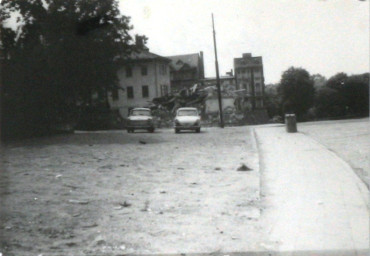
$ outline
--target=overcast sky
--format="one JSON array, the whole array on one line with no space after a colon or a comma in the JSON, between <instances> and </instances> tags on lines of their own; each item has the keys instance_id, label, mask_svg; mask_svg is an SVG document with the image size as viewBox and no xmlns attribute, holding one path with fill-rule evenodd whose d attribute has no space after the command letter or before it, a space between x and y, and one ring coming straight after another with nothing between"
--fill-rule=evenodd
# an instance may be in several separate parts
<instances>
[{"instance_id":1,"label":"overcast sky","mask_svg":"<svg viewBox=\"0 0 370 256\"><path fill-rule=\"evenodd\" d=\"M241 57L242 53L250 52L255 56L262 56L263 60L266 84L278 82L283 71L292 66L305 68L312 74L320 73L328 78L339 72L345 72L349 74L369 72L369 1L349 0L119 0L122 14L129 16L134 27L133 33L144 34L149 38L148 43L151 52L164 56L194 53L203 51L205 59L205 72L207 77L215 76L215 71L211 13L214 13L217 40L220 75L233 68L233 58Z\"/></svg>"}]
</instances>

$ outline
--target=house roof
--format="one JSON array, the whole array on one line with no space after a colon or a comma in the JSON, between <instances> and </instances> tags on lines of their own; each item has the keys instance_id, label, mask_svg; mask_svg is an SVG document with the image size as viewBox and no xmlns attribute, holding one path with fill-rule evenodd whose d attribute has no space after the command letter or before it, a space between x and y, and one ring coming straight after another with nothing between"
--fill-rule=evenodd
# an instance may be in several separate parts
<instances>
[{"instance_id":1,"label":"house roof","mask_svg":"<svg viewBox=\"0 0 370 256\"><path fill-rule=\"evenodd\" d=\"M134 60L153 60L157 59L167 61L169 62L172 61L168 58L155 54L145 50L140 50L142 51L136 51L132 52L129 58L129 59Z\"/></svg>"},{"instance_id":2,"label":"house roof","mask_svg":"<svg viewBox=\"0 0 370 256\"><path fill-rule=\"evenodd\" d=\"M118 57L117 60L126 61L147 61L158 60L166 62L170 63L168 62L172 61L168 58L152 53L147 50L144 49L144 50L133 51L129 56L129 57L124 58Z\"/></svg>"},{"instance_id":3,"label":"house roof","mask_svg":"<svg viewBox=\"0 0 370 256\"><path fill-rule=\"evenodd\" d=\"M170 66L175 70L177 71L182 69L183 68L198 68L199 64L199 54L197 53L193 53L195 54L189 54L173 56L168 56L167 58L171 60Z\"/></svg>"},{"instance_id":4,"label":"house roof","mask_svg":"<svg viewBox=\"0 0 370 256\"><path fill-rule=\"evenodd\" d=\"M260 56L256 56L254 57L250 57L234 58L234 67L252 66L262 66L262 57Z\"/></svg>"}]
</instances>

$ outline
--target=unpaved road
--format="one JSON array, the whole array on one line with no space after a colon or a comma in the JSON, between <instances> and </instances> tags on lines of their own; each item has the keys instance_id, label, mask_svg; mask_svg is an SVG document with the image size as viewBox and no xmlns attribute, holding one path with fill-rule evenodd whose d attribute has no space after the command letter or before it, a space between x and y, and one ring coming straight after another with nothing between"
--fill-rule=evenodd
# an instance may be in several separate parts
<instances>
[{"instance_id":1,"label":"unpaved road","mask_svg":"<svg viewBox=\"0 0 370 256\"><path fill-rule=\"evenodd\" d=\"M159 253L175 253L255 250L258 246L260 224L258 155L249 127L221 128L206 128L201 134L191 133L174 134L173 130L160 130L153 134L145 133L128 134L123 131L82 133L39 139L1 147L1 203L0 252L5 255L97 255ZM243 162L252 171L236 171Z\"/></svg>"},{"instance_id":2,"label":"unpaved road","mask_svg":"<svg viewBox=\"0 0 370 256\"><path fill-rule=\"evenodd\" d=\"M370 184L370 122L369 118L365 118L361 119L345 120L301 123L298 124L298 130L315 139L328 148L336 153L341 158L348 162L361 179L366 183L369 188Z\"/></svg>"}]
</instances>

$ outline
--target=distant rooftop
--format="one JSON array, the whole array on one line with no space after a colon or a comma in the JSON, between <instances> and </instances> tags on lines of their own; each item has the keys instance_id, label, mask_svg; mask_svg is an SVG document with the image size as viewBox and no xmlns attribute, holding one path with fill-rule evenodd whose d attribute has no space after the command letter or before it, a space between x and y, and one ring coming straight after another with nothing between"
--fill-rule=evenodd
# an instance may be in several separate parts
<instances>
[{"instance_id":1,"label":"distant rooftop","mask_svg":"<svg viewBox=\"0 0 370 256\"><path fill-rule=\"evenodd\" d=\"M183 68L183 67L194 68L198 68L199 64L199 53L194 53L192 54L188 54L172 56L168 56L167 58L171 60L170 66L176 71L177 71Z\"/></svg>"},{"instance_id":2,"label":"distant rooftop","mask_svg":"<svg viewBox=\"0 0 370 256\"><path fill-rule=\"evenodd\" d=\"M240 58L234 58L234 66L262 66L262 58L261 56L257 56L253 57L251 53L243 53L242 57Z\"/></svg>"},{"instance_id":3,"label":"distant rooftop","mask_svg":"<svg viewBox=\"0 0 370 256\"><path fill-rule=\"evenodd\" d=\"M145 38L142 36L136 35L135 40L136 50L133 51L128 57L124 58L116 58L119 59L129 61L148 61L157 60L164 61L169 63L171 60L167 58L150 52L148 47L145 44Z\"/></svg>"},{"instance_id":4,"label":"distant rooftop","mask_svg":"<svg viewBox=\"0 0 370 256\"><path fill-rule=\"evenodd\" d=\"M146 50L141 50L139 51L135 51L131 53L129 59L132 60L161 60L170 62L171 60L168 58L152 53Z\"/></svg>"}]
</instances>

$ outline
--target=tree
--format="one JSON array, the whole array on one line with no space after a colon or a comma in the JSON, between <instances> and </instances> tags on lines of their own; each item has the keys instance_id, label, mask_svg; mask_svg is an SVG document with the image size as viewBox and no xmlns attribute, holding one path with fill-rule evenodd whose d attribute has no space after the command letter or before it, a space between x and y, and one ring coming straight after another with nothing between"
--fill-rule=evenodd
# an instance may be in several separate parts
<instances>
[{"instance_id":1,"label":"tree","mask_svg":"<svg viewBox=\"0 0 370 256\"><path fill-rule=\"evenodd\" d=\"M324 86L317 90L315 94L315 108L316 116L320 118L333 117L340 117L345 116L346 112L345 99L337 90Z\"/></svg>"},{"instance_id":2,"label":"tree","mask_svg":"<svg viewBox=\"0 0 370 256\"><path fill-rule=\"evenodd\" d=\"M355 75L349 76L344 73L338 73L329 79L326 85L329 88L336 90L340 96L344 99L343 104L349 114L354 115L368 115L369 111L369 72L361 75Z\"/></svg>"},{"instance_id":3,"label":"tree","mask_svg":"<svg viewBox=\"0 0 370 256\"><path fill-rule=\"evenodd\" d=\"M310 76L311 80L314 82L314 88L317 89L321 88L326 85L327 80L324 75L323 77L321 74L315 74Z\"/></svg>"},{"instance_id":4,"label":"tree","mask_svg":"<svg viewBox=\"0 0 370 256\"><path fill-rule=\"evenodd\" d=\"M278 93L278 84L269 84L265 86L265 90L264 99L265 107L267 111L270 118L273 118L274 116L281 115L281 103L280 105L281 100Z\"/></svg>"},{"instance_id":5,"label":"tree","mask_svg":"<svg viewBox=\"0 0 370 256\"><path fill-rule=\"evenodd\" d=\"M338 73L330 78L328 80L326 84L327 87L334 89L341 93L343 92L345 82L347 81L348 77L346 73L340 72L342 73Z\"/></svg>"},{"instance_id":6,"label":"tree","mask_svg":"<svg viewBox=\"0 0 370 256\"><path fill-rule=\"evenodd\" d=\"M19 132L48 130L57 122L64 122L69 119L77 119L78 109L82 106L90 107L94 105L107 106L107 94L118 86L117 71L119 67L114 60L129 55L134 48L128 31L132 29L129 17L121 15L116 0L83 0L77 1L41 0L3 0L1 4L0 14L1 21L5 21L12 13L19 12L22 22L16 32L2 27L1 45L5 58L3 62L3 89L2 93L3 117L8 122L2 122L2 125L23 122L24 126L19 125ZM10 124L1 131L14 131ZM93 95L98 95L95 101Z\"/></svg>"},{"instance_id":7,"label":"tree","mask_svg":"<svg viewBox=\"0 0 370 256\"><path fill-rule=\"evenodd\" d=\"M361 75L353 75L348 78L344 85L343 94L345 95L346 101L350 114L360 115L362 116L364 115L369 116L369 73Z\"/></svg>"},{"instance_id":8,"label":"tree","mask_svg":"<svg viewBox=\"0 0 370 256\"><path fill-rule=\"evenodd\" d=\"M314 97L314 89L313 82L310 78L309 73L305 70L301 68L297 68L291 67L283 73L278 89L279 94L281 97L282 103L283 113L295 113L300 120L304 119L306 113L309 108L313 105Z\"/></svg>"}]
</instances>

